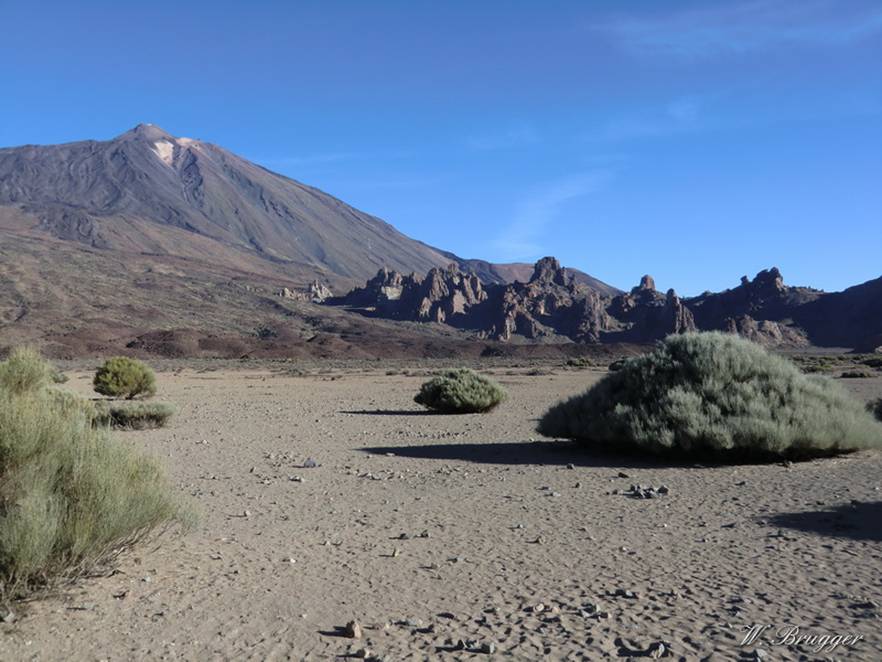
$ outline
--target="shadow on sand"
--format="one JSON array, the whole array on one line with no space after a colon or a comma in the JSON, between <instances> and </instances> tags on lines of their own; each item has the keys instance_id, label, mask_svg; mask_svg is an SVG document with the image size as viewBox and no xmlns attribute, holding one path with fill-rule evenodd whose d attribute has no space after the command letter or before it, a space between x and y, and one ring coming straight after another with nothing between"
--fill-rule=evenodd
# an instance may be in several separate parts
<instances>
[{"instance_id":1,"label":"shadow on sand","mask_svg":"<svg viewBox=\"0 0 882 662\"><path fill-rule=\"evenodd\" d=\"M375 410L343 410L336 412L340 414L359 415L386 416L440 416L445 414L440 412L428 410L391 410L377 409Z\"/></svg>"},{"instance_id":2,"label":"shadow on sand","mask_svg":"<svg viewBox=\"0 0 882 662\"><path fill-rule=\"evenodd\" d=\"M882 541L882 501L844 504L827 510L809 511L793 513L781 513L768 520L770 525L826 536L869 541Z\"/></svg>"},{"instance_id":3,"label":"shadow on sand","mask_svg":"<svg viewBox=\"0 0 882 662\"><path fill-rule=\"evenodd\" d=\"M602 447L589 448L567 441L543 441L544 442L454 443L360 448L363 452L380 455L391 454L401 457L450 461L457 460L481 464L570 465L585 467L644 468L700 467L709 465L626 452Z\"/></svg>"}]
</instances>

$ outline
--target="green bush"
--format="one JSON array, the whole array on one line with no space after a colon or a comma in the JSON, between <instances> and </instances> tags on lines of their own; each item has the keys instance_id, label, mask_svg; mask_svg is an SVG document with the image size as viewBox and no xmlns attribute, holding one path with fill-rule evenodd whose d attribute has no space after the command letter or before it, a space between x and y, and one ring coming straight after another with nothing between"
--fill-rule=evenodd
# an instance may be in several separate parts
<instances>
[{"instance_id":1,"label":"green bush","mask_svg":"<svg viewBox=\"0 0 882 662\"><path fill-rule=\"evenodd\" d=\"M95 424L125 429L148 429L164 427L175 411L171 405L163 403L136 403L118 404L104 401L97 403L97 413L95 417Z\"/></svg>"},{"instance_id":2,"label":"green bush","mask_svg":"<svg viewBox=\"0 0 882 662\"><path fill-rule=\"evenodd\" d=\"M38 380L28 379L28 388L22 388L23 380L12 380L13 389L5 381L0 388L0 600L23 597L30 591L87 573L111 560L121 551L159 527L181 520L183 515L156 461L134 453L128 446L112 442L105 431L93 428L88 400L46 386ZM0 366L3 374L19 365L17 357L10 369L9 360Z\"/></svg>"},{"instance_id":3,"label":"green bush","mask_svg":"<svg viewBox=\"0 0 882 662\"><path fill-rule=\"evenodd\" d=\"M154 372L145 364L139 360L126 357L115 357L107 360L104 364L96 373L94 380L94 390L100 394L112 397L132 399L141 396L149 397L155 394L156 390Z\"/></svg>"},{"instance_id":4,"label":"green bush","mask_svg":"<svg viewBox=\"0 0 882 662\"><path fill-rule=\"evenodd\" d=\"M27 347L20 347L12 350L6 361L0 364L0 388L4 389L13 393L21 393L36 390L44 387L52 381L53 370L35 349Z\"/></svg>"},{"instance_id":5,"label":"green bush","mask_svg":"<svg viewBox=\"0 0 882 662\"><path fill-rule=\"evenodd\" d=\"M877 420L882 421L882 397L867 404L867 410L873 414Z\"/></svg>"},{"instance_id":6,"label":"green bush","mask_svg":"<svg viewBox=\"0 0 882 662\"><path fill-rule=\"evenodd\" d=\"M587 443L629 445L661 454L676 453L730 459L740 457L806 457L870 447L882 447L882 428L843 388L828 378L804 375L794 364L745 339L723 333L694 333L669 337L648 354L627 360L619 371L607 375L585 393L552 407L541 419L537 430L546 436L572 439Z\"/></svg>"},{"instance_id":7,"label":"green bush","mask_svg":"<svg viewBox=\"0 0 882 662\"><path fill-rule=\"evenodd\" d=\"M469 369L462 368L448 371L431 379L423 384L413 401L430 409L443 413L480 413L490 411L504 400L506 396L505 392L499 384Z\"/></svg>"}]
</instances>

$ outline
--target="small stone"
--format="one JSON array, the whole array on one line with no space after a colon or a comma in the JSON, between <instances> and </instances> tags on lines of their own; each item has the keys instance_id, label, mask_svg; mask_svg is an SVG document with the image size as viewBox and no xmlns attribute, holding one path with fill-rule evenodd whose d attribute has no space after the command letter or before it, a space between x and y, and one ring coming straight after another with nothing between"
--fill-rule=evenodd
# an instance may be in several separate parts
<instances>
[{"instance_id":1,"label":"small stone","mask_svg":"<svg viewBox=\"0 0 882 662\"><path fill-rule=\"evenodd\" d=\"M319 466L318 462L312 458L307 458L307 460L303 463L303 467L306 468L315 468Z\"/></svg>"},{"instance_id":2,"label":"small stone","mask_svg":"<svg viewBox=\"0 0 882 662\"><path fill-rule=\"evenodd\" d=\"M665 494L665 495L669 493L669 488L665 485L661 485L657 490L659 494Z\"/></svg>"},{"instance_id":3,"label":"small stone","mask_svg":"<svg viewBox=\"0 0 882 662\"><path fill-rule=\"evenodd\" d=\"M492 654L496 652L496 646L494 642L483 642L479 649L481 653L488 654Z\"/></svg>"},{"instance_id":4,"label":"small stone","mask_svg":"<svg viewBox=\"0 0 882 662\"><path fill-rule=\"evenodd\" d=\"M566 465L566 468L571 470L575 469L575 465L571 463L570 463Z\"/></svg>"},{"instance_id":5,"label":"small stone","mask_svg":"<svg viewBox=\"0 0 882 662\"><path fill-rule=\"evenodd\" d=\"M361 639L363 635L363 632L362 628L358 622L353 620L347 623L344 629L344 634L348 637L354 639Z\"/></svg>"},{"instance_id":6,"label":"small stone","mask_svg":"<svg viewBox=\"0 0 882 662\"><path fill-rule=\"evenodd\" d=\"M16 616L13 611L9 610L2 618L2 621L7 624L12 623L16 620Z\"/></svg>"},{"instance_id":7,"label":"small stone","mask_svg":"<svg viewBox=\"0 0 882 662\"><path fill-rule=\"evenodd\" d=\"M629 476L627 473L623 472L619 471L621 472L618 472L617 477L622 478L629 478Z\"/></svg>"},{"instance_id":8,"label":"small stone","mask_svg":"<svg viewBox=\"0 0 882 662\"><path fill-rule=\"evenodd\" d=\"M543 603L539 603L532 608L533 613L541 613L545 611L545 606Z\"/></svg>"}]
</instances>

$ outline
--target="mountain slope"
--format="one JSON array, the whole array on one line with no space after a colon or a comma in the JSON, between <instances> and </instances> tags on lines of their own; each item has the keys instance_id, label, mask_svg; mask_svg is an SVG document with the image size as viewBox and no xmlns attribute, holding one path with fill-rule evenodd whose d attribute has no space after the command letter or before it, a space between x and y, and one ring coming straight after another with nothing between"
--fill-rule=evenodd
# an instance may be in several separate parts
<instances>
[{"instance_id":1,"label":"mountain slope","mask_svg":"<svg viewBox=\"0 0 882 662\"><path fill-rule=\"evenodd\" d=\"M30 146L0 149L0 205L12 206L38 220L39 228L55 236L103 249L193 257L235 259L246 264L257 260L312 269L333 279L360 279L391 263L401 269L423 271L450 261L439 252L398 232L391 226L320 191L264 169L209 143L174 137L153 125L141 125L111 141L87 141L54 146Z\"/></svg>"}]
</instances>

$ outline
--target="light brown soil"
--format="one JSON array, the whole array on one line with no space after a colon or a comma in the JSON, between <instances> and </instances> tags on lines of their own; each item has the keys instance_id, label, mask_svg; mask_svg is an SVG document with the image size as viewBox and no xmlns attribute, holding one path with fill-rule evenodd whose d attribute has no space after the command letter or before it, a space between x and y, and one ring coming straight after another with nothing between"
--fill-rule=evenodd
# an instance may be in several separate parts
<instances>
[{"instance_id":1,"label":"light brown soil","mask_svg":"<svg viewBox=\"0 0 882 662\"><path fill-rule=\"evenodd\" d=\"M601 372L559 370L553 375L496 374L511 394L507 403L488 415L440 416L423 414L411 400L422 378L368 373L297 377L230 371L200 374L189 370L159 376L160 399L176 403L180 412L164 430L118 433L118 439L163 457L177 488L202 515L193 532L162 537L159 549L144 544L122 558L117 575L87 580L57 596L15 607L18 621L0 625L0 660L322 660L368 648L384 660L637 658L662 641L673 659L753 659L757 647L771 659L882 659L879 618L882 601L882 454L870 452L794 465L680 466L580 451L565 444L532 443L535 420L551 402L587 387ZM787 647L769 642L740 647L746 626L799 626L808 634L863 634L857 647L816 654L811 646ZM668 496L643 501L620 494L632 483L670 487ZM445 650L459 640L496 645L495 655ZM882 395L882 380L847 380L865 397ZM354 619L364 627L364 640L352 641L334 631ZM88 375L78 374L69 385L87 393ZM309 457L321 466L302 468Z\"/></svg>"}]
</instances>

